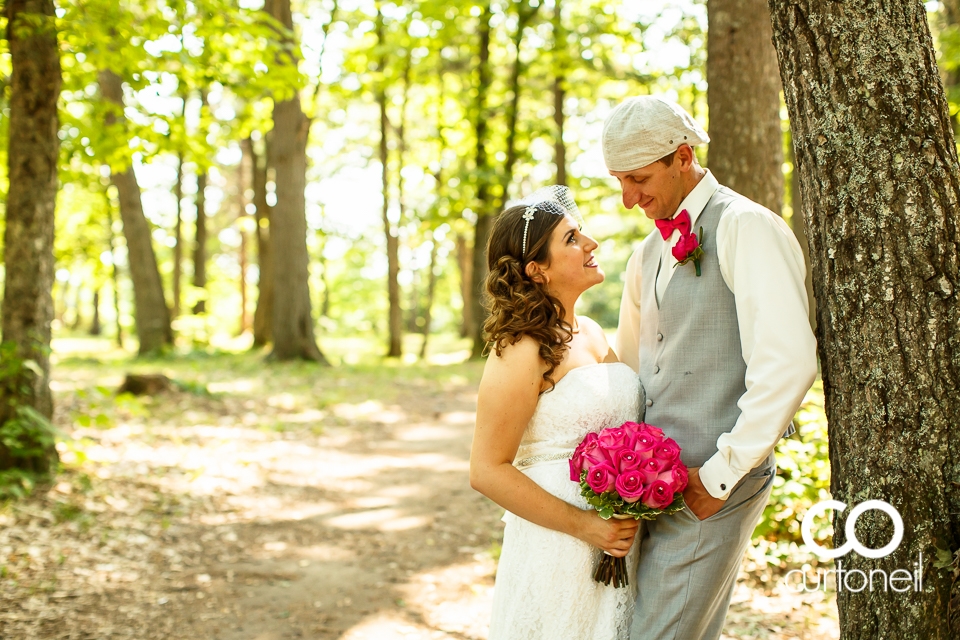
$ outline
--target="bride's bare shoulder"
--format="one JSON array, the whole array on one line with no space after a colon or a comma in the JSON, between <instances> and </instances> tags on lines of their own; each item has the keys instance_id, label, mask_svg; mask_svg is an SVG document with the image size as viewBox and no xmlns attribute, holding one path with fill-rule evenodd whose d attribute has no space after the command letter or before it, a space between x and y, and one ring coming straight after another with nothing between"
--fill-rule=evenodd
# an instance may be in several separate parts
<instances>
[{"instance_id":1,"label":"bride's bare shoulder","mask_svg":"<svg viewBox=\"0 0 960 640\"><path fill-rule=\"evenodd\" d=\"M535 339L524 334L517 342L504 344L498 353L495 348L491 347L488 359L488 363L493 363L498 366L502 366L535 365L542 362L539 353L540 344Z\"/></svg>"}]
</instances>

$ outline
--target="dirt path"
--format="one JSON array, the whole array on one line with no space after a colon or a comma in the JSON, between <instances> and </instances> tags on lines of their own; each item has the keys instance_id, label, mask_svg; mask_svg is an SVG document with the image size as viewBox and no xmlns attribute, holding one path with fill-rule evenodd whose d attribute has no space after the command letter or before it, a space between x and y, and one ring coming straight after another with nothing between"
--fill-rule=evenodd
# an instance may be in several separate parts
<instances>
[{"instance_id":1,"label":"dirt path","mask_svg":"<svg viewBox=\"0 0 960 640\"><path fill-rule=\"evenodd\" d=\"M84 360L65 360L57 366L58 425L78 439L63 453L69 467L52 490L0 511L0 638L165 638L242 640L313 639L485 638L501 527L498 508L471 490L466 479L479 366L320 369L303 365L265 366L252 356L223 356L191 362L167 361L151 367L195 386L147 400L113 400L108 391L120 384L120 369ZM835 611L827 605L769 594L745 587L739 588L725 637L824 640L835 637Z\"/></svg>"}]
</instances>

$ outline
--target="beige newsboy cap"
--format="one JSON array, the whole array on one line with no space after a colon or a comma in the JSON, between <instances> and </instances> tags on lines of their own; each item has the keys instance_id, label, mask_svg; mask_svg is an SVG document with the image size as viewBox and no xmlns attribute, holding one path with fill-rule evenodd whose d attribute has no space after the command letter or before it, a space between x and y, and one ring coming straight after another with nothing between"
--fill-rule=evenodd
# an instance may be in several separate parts
<instances>
[{"instance_id":1,"label":"beige newsboy cap","mask_svg":"<svg viewBox=\"0 0 960 640\"><path fill-rule=\"evenodd\" d=\"M612 171L631 171L648 165L671 153L684 143L693 146L709 142L709 136L685 110L673 102L657 96L638 96L629 98L616 107L605 120L602 135L602 148L606 167Z\"/></svg>"}]
</instances>

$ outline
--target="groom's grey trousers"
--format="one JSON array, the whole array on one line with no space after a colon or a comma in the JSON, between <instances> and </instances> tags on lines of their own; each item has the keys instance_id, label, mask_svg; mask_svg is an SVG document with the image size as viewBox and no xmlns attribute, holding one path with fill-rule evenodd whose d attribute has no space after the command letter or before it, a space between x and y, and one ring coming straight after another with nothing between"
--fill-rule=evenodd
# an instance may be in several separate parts
<instances>
[{"instance_id":1,"label":"groom's grey trousers","mask_svg":"<svg viewBox=\"0 0 960 640\"><path fill-rule=\"evenodd\" d=\"M763 466L741 479L719 512L701 522L689 509L651 521L643 521L637 539L640 545L640 558L637 576L638 596L631 632L631 640L712 640L720 637L744 553L771 493L775 465L772 453Z\"/></svg>"}]
</instances>

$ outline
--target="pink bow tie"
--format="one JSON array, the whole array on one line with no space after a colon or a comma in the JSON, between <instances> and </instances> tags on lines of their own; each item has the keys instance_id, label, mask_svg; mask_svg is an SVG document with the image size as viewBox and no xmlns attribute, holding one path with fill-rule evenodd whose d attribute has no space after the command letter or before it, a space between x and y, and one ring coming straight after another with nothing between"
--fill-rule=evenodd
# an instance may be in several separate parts
<instances>
[{"instance_id":1,"label":"pink bow tie","mask_svg":"<svg viewBox=\"0 0 960 640\"><path fill-rule=\"evenodd\" d=\"M655 220L655 224L665 241L670 237L674 230L680 229L681 236L685 236L689 234L691 230L691 220L688 211L684 209L672 219L666 220Z\"/></svg>"}]
</instances>

